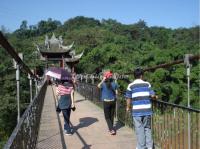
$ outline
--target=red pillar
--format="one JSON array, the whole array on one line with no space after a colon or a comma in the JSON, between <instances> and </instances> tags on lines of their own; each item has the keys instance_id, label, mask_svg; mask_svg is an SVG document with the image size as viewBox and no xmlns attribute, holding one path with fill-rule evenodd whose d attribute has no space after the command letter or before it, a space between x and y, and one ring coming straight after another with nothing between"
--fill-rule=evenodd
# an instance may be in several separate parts
<instances>
[{"instance_id":1,"label":"red pillar","mask_svg":"<svg viewBox=\"0 0 200 149\"><path fill-rule=\"evenodd\" d=\"M62 56L62 60L63 66L62 68L65 68L65 61L64 56Z\"/></svg>"},{"instance_id":2,"label":"red pillar","mask_svg":"<svg viewBox=\"0 0 200 149\"><path fill-rule=\"evenodd\" d=\"M64 62L65 64L64 57L65 56L62 56L62 60L60 62L60 67L63 68L64 68L64 64L65 66Z\"/></svg>"},{"instance_id":3,"label":"red pillar","mask_svg":"<svg viewBox=\"0 0 200 149\"><path fill-rule=\"evenodd\" d=\"M64 65L63 64L63 60L60 60L60 66L62 69Z\"/></svg>"}]
</instances>

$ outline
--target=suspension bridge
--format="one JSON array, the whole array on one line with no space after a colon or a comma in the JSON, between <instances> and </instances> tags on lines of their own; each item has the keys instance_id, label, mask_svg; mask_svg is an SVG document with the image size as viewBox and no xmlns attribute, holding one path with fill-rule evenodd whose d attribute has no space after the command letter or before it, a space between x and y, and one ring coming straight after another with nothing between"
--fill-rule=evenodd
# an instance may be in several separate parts
<instances>
[{"instance_id":1,"label":"suspension bridge","mask_svg":"<svg viewBox=\"0 0 200 149\"><path fill-rule=\"evenodd\" d=\"M20 117L19 105L18 108L18 122L16 127L4 147L4 149L67 149L117 149L132 149L136 147L136 139L134 131L132 128L133 125L130 113L126 113L123 94L119 95L117 102L117 106L115 118L115 126L117 130L117 136L112 136L107 133L103 112L101 108L102 104L100 100L100 94L99 90L92 80L92 83L88 83L88 79L80 79L75 94L75 102L77 109L71 116L71 124L73 127L73 136L65 136L63 132L63 117L56 112L57 99L55 95L55 85L49 85L45 79L38 82L38 78L23 61L18 55L14 49L2 34L0 32L0 43L1 45L17 63L17 71L22 70L23 73L29 74L30 84L30 91L32 95L32 80L35 80L35 90L36 90L34 98L31 97L31 101L25 112ZM168 149L198 149L200 145L200 124L199 120L200 116L200 110L194 109L189 106L187 107L153 99L153 108L154 114L152 118L153 136L155 148ZM169 67L173 65L183 63L184 60L179 60L165 64L164 64L150 68L146 68L145 71L151 71L160 68ZM188 55L185 60L187 67L187 72L189 72L190 66L189 62L192 60L199 60L200 56L199 55L191 56ZM17 87L18 93L19 91L19 75L16 75ZM126 73L127 75L133 74L130 72ZM188 82L189 80L189 73L188 75ZM19 94L18 94L17 98L19 98Z\"/></svg>"}]
</instances>

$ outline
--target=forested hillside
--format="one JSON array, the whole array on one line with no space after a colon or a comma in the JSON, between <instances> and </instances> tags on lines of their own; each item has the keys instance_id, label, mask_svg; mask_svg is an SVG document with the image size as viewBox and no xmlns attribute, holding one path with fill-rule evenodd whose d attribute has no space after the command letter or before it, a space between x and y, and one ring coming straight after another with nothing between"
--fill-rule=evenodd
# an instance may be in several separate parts
<instances>
[{"instance_id":1,"label":"forested hillside","mask_svg":"<svg viewBox=\"0 0 200 149\"><path fill-rule=\"evenodd\" d=\"M18 30L8 34L4 29L4 33L14 48L19 52L23 52L24 56L24 60L27 65L32 68L42 66L45 64L38 60L38 54L34 45L34 43L39 43L43 44L46 35L51 36L53 32L56 36L62 35L65 45L75 42L74 46L77 54L84 50L84 54L76 68L77 73L98 73L105 69L110 69L114 72L123 73L133 71L134 68L139 67L145 68L165 63L184 58L184 55L188 53L196 55L199 54L199 31L200 27L196 26L191 28L183 28L173 29L155 26L156 27L148 27L147 23L142 20L129 25L125 25L112 19L104 20L96 20L96 19L79 16L68 20L62 24L60 21L50 19L41 21L34 25L28 25L28 21L22 21L21 25ZM0 95L0 141L5 141L12 131L16 124L16 116L17 112L16 105L15 70L12 69L12 59L1 46L0 48L0 86L1 90ZM184 64L180 64L164 69L158 69L153 72L147 72L145 77L152 85L159 97L158 99L182 105L187 105L187 86L186 69ZM199 71L200 65L198 61L192 63L191 74L191 104L193 108L199 108ZM24 90L21 94L21 102L24 109L29 101L29 94L28 79L21 73L22 77L21 87ZM128 82L120 81L121 89L124 89Z\"/></svg>"}]
</instances>

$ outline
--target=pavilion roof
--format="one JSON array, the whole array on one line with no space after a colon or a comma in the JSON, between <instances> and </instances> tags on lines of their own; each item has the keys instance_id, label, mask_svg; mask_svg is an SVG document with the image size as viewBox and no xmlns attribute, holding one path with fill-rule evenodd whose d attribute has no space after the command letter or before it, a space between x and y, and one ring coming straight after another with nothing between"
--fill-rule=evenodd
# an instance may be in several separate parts
<instances>
[{"instance_id":1,"label":"pavilion roof","mask_svg":"<svg viewBox=\"0 0 200 149\"><path fill-rule=\"evenodd\" d=\"M77 55L75 54L75 50L73 49L72 48L74 44L74 42L70 45L65 46L63 43L62 36L59 36L59 38L56 38L54 34L53 33L52 38L51 36L50 40L46 34L45 39L44 45L36 45L37 49L41 54L42 57L44 57L49 60L59 60L64 58L66 61L67 62L75 62L79 61L79 60L83 54L83 51L81 54Z\"/></svg>"}]
</instances>

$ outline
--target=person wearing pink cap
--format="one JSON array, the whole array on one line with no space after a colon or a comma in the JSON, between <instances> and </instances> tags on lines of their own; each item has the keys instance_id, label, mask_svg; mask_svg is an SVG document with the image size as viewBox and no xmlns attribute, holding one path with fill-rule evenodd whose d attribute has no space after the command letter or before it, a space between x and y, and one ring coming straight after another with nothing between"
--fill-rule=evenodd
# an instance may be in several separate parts
<instances>
[{"instance_id":1,"label":"person wearing pink cap","mask_svg":"<svg viewBox=\"0 0 200 149\"><path fill-rule=\"evenodd\" d=\"M107 71L106 73L105 71L102 81L98 84L98 88L102 89L101 90L101 100L103 101L104 113L105 119L107 123L109 131L109 132L111 135L115 135L116 133L116 132L113 126L114 122L114 116L116 105L116 96L118 92L117 93L118 86L113 79L113 75L111 71Z\"/></svg>"}]
</instances>

